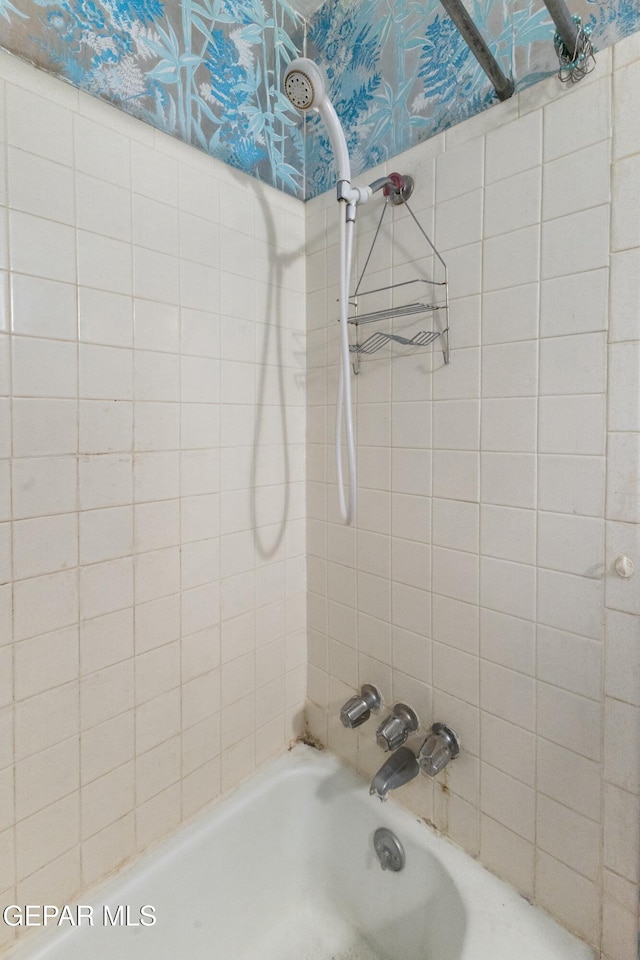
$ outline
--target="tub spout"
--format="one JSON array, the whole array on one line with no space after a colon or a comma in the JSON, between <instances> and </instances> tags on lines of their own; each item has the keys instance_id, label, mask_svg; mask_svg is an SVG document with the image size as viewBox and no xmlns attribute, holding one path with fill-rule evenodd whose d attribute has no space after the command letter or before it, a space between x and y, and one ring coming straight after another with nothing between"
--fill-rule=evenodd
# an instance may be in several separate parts
<instances>
[{"instance_id":1,"label":"tub spout","mask_svg":"<svg viewBox=\"0 0 640 960\"><path fill-rule=\"evenodd\" d=\"M401 747L390 756L373 778L369 793L384 802L387 798L388 792L405 784L414 778L419 773L419 767L416 756L408 747Z\"/></svg>"}]
</instances>

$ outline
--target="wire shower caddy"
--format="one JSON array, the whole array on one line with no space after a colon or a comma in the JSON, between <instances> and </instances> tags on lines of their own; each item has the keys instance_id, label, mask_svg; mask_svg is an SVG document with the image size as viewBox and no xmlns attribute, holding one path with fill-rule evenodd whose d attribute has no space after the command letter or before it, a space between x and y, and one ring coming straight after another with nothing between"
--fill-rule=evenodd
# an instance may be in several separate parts
<instances>
[{"instance_id":1,"label":"wire shower caddy","mask_svg":"<svg viewBox=\"0 0 640 960\"><path fill-rule=\"evenodd\" d=\"M396 184L384 189L386 201L383 207L370 248L353 294L349 300L353 312L348 321L355 329L355 342L350 345L353 370L356 375L360 373L360 360L363 355L371 355L387 345L396 344L408 348L426 346L440 338L442 347L444 363L448 364L450 360L448 278L447 265L409 205L408 200L413 190L413 179L407 175L390 174L390 179ZM403 203L434 258L434 277L418 277L366 290L361 289L364 278L389 206L395 206ZM417 316L429 314L435 319L431 330L420 330L411 336L378 330L361 341L359 328L365 324ZM393 298L398 294L414 294L417 298L405 303L377 310L360 311L362 306L361 299L390 292ZM439 278L434 278L437 271Z\"/></svg>"}]
</instances>

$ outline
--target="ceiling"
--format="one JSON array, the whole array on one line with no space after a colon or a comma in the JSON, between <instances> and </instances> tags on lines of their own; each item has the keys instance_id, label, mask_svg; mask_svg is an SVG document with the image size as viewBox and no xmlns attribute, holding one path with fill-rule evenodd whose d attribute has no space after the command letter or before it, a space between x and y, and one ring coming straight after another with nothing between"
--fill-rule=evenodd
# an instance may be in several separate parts
<instances>
[{"instance_id":1,"label":"ceiling","mask_svg":"<svg viewBox=\"0 0 640 960\"><path fill-rule=\"evenodd\" d=\"M303 16L303 17L308 19L322 4L324 0L294 0L291 4L294 10Z\"/></svg>"}]
</instances>

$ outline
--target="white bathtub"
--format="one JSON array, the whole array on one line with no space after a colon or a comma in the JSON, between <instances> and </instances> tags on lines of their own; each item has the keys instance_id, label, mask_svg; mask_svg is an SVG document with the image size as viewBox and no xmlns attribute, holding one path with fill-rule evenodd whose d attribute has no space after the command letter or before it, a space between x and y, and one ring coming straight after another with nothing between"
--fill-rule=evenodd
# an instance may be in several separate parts
<instances>
[{"instance_id":1,"label":"white bathtub","mask_svg":"<svg viewBox=\"0 0 640 960\"><path fill-rule=\"evenodd\" d=\"M383 805L368 795L368 785L331 756L302 746L277 760L229 798L214 806L132 867L126 869L82 902L93 907L94 926L49 927L8 953L13 960L303 960L594 960L591 950L449 842L439 837L391 800ZM373 850L372 835L380 825L392 829L404 846L407 866L399 873L382 870ZM118 905L129 905L131 922L138 920L141 906L153 905L157 921L154 926L103 926L103 906L107 904L113 915Z\"/></svg>"}]
</instances>

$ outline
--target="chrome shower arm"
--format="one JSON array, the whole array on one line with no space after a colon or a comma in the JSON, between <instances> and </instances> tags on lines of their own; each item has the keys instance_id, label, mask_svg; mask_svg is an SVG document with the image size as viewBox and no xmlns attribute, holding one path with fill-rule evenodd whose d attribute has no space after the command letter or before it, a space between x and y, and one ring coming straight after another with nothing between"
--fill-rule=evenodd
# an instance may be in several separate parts
<instances>
[{"instance_id":1,"label":"chrome shower arm","mask_svg":"<svg viewBox=\"0 0 640 960\"><path fill-rule=\"evenodd\" d=\"M369 188L372 194L385 187L392 184L392 180L389 176L385 176L376 180L369 184Z\"/></svg>"}]
</instances>

